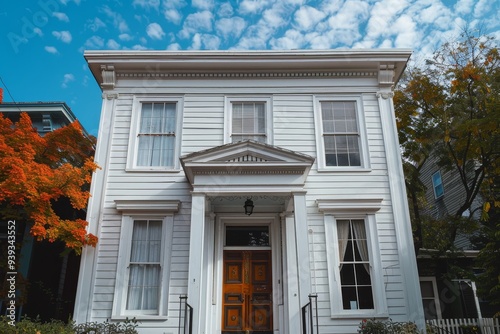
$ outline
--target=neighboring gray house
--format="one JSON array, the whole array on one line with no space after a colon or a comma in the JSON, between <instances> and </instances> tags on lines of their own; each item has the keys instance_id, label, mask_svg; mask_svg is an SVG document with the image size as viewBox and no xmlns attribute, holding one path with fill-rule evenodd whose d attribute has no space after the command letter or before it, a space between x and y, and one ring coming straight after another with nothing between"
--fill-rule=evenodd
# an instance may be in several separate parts
<instances>
[{"instance_id":1,"label":"neighboring gray house","mask_svg":"<svg viewBox=\"0 0 500 334\"><path fill-rule=\"evenodd\" d=\"M422 327L424 319L392 99L392 88L404 71L411 50L384 50L266 51L85 51L85 58L102 91L103 103L95 161L103 168L94 174L88 211L89 231L100 237L97 247L83 249L74 319L78 322L135 319L140 320L139 333L179 333L181 296L193 307L193 334L262 333L296 334L302 331L302 309L309 301L309 295L317 296L319 333L356 333L361 320L369 318L415 321Z\"/></svg>"},{"instance_id":2,"label":"neighboring gray house","mask_svg":"<svg viewBox=\"0 0 500 334\"><path fill-rule=\"evenodd\" d=\"M424 249L420 250L417 260L419 269L420 281L422 292L424 312L427 319L454 319L492 317L495 312L492 307L482 302L477 295L475 281L467 277L460 277L450 278L449 268L450 264L460 267L467 271L473 271L477 274L481 273L482 268L475 268L474 260L480 251L471 243L472 235L458 234L455 243L458 252L453 255L455 259L444 258L436 259L434 250ZM422 169L420 178L426 189L425 197L426 203L424 214L436 219L454 215L463 203L465 191L459 174L453 170L449 171L440 168L435 157L431 156L425 163ZM479 221L482 208L481 196L478 196L470 209L462 215Z\"/></svg>"}]
</instances>

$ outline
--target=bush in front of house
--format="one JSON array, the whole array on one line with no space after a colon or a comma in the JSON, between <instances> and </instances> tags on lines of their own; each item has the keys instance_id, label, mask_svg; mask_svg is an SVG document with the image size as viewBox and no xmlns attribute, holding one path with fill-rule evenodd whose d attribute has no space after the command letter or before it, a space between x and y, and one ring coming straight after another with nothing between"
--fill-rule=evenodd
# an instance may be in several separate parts
<instances>
[{"instance_id":1,"label":"bush in front of house","mask_svg":"<svg viewBox=\"0 0 500 334\"><path fill-rule=\"evenodd\" d=\"M391 319L387 320L365 319L359 324L358 333L363 334L419 334L421 333L415 323L409 322L393 322Z\"/></svg>"},{"instance_id":2,"label":"bush in front of house","mask_svg":"<svg viewBox=\"0 0 500 334\"><path fill-rule=\"evenodd\" d=\"M135 319L130 320L128 319L123 322L114 322L112 323L107 321L102 323L94 322L79 324L77 325L72 322L67 323L57 320L53 320L49 322L42 322L38 319L23 318L18 322L13 323L10 319L5 316L0 316L0 333L5 334L138 334L136 328L138 325Z\"/></svg>"}]
</instances>

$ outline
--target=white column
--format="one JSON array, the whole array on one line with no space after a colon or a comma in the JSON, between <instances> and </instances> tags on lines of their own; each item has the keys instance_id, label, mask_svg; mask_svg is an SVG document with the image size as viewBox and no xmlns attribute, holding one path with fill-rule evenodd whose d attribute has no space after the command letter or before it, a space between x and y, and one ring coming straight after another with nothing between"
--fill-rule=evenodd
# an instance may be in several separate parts
<instances>
[{"instance_id":1,"label":"white column","mask_svg":"<svg viewBox=\"0 0 500 334\"><path fill-rule=\"evenodd\" d=\"M416 259L413 244L413 239L403 171L401 154L399 146L398 134L396 125L396 121L392 99L393 94L388 87L377 94L380 112L386 155L387 167L396 235L399 258L406 294L406 304L408 312L409 320L415 322L420 329L425 331L425 324Z\"/></svg>"},{"instance_id":2,"label":"white column","mask_svg":"<svg viewBox=\"0 0 500 334\"><path fill-rule=\"evenodd\" d=\"M193 308L193 333L197 333L201 334L205 333L204 319L201 319L202 309L206 307L206 303L203 299L203 268L205 232L205 194L192 194L190 238L189 266L188 277L188 297L187 301Z\"/></svg>"},{"instance_id":3,"label":"white column","mask_svg":"<svg viewBox=\"0 0 500 334\"><path fill-rule=\"evenodd\" d=\"M286 283L285 299L285 304L287 307L287 319L285 320L287 323L288 329L284 329L291 334L296 333L300 333L301 315L301 311L299 297L299 285L298 270L297 255L296 234L294 216L290 213L285 215L285 231L286 271L283 276L284 280Z\"/></svg>"},{"instance_id":4,"label":"white column","mask_svg":"<svg viewBox=\"0 0 500 334\"><path fill-rule=\"evenodd\" d=\"M311 270L309 256L308 236L307 217L306 209L305 192L294 193L294 206L295 228L297 251L297 256L298 270L300 305L301 307L308 303L308 297L311 292Z\"/></svg>"}]
</instances>

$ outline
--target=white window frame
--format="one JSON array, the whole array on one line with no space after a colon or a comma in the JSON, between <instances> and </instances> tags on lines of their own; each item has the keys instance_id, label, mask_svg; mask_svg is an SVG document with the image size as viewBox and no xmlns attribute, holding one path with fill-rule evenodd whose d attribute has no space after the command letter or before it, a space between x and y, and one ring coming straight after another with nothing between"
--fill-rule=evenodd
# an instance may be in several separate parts
<instances>
[{"instance_id":1,"label":"white window frame","mask_svg":"<svg viewBox=\"0 0 500 334\"><path fill-rule=\"evenodd\" d=\"M118 257L112 315L112 319L119 320L134 317L139 320L143 319L162 320L167 319L168 313L169 282L170 274L170 266L172 247L173 221L173 214L153 215L137 215L123 215L122 221ZM131 251L131 245L133 229L133 225L135 220L162 220L162 225L161 266L159 308L157 312L152 312L148 310L127 310L126 307L128 288L129 270L128 265L130 261Z\"/></svg>"},{"instance_id":2,"label":"white window frame","mask_svg":"<svg viewBox=\"0 0 500 334\"><path fill-rule=\"evenodd\" d=\"M224 137L224 141L226 144L232 142L232 102L265 102L266 124L266 139L265 143L272 145L273 143L273 119L272 110L273 110L271 97L255 96L226 96L224 104L225 106L224 118L225 126Z\"/></svg>"},{"instance_id":3,"label":"white window frame","mask_svg":"<svg viewBox=\"0 0 500 334\"><path fill-rule=\"evenodd\" d=\"M366 131L365 120L365 114L363 108L363 101L361 96L357 95L319 95L314 97L314 114L315 118L317 155L318 171L370 171L369 150ZM322 115L321 102L329 102L327 101L338 102L344 101L347 102L355 102L356 114L359 136L360 166L327 166L326 163Z\"/></svg>"},{"instance_id":4,"label":"white window frame","mask_svg":"<svg viewBox=\"0 0 500 334\"><path fill-rule=\"evenodd\" d=\"M437 319L442 319L441 303L439 299L439 295L437 287L437 282L435 277L429 276L421 276L423 277L419 277L419 282L431 282L434 296L432 299L433 300L436 307L436 311ZM422 296L422 300L428 300L432 298Z\"/></svg>"},{"instance_id":5,"label":"white window frame","mask_svg":"<svg viewBox=\"0 0 500 334\"><path fill-rule=\"evenodd\" d=\"M346 198L344 199L318 199L317 202L319 211L324 213L325 234L328 280L329 286L331 318L335 318L339 319L344 318L360 319L373 318L386 318L389 316L386 297L380 251L378 244L379 237L378 232L375 213L380 210L382 203L382 198ZM365 226L370 262L370 274L372 281L372 288L374 308L372 309L344 310L343 308L340 279L340 261L338 235L336 225L337 220L344 220L346 219L360 219L365 221Z\"/></svg>"},{"instance_id":6,"label":"white window frame","mask_svg":"<svg viewBox=\"0 0 500 334\"><path fill-rule=\"evenodd\" d=\"M183 97L165 96L134 96L132 107L132 111L130 133L129 139L127 160L126 169L128 171L171 171L176 172L180 171L180 164L179 159L181 146L183 111ZM142 106L143 103L176 103L176 119L175 142L175 149L172 166L137 166L138 152L138 145L139 143L138 136L140 129Z\"/></svg>"},{"instance_id":7,"label":"white window frame","mask_svg":"<svg viewBox=\"0 0 500 334\"><path fill-rule=\"evenodd\" d=\"M444 193L444 188L443 179L440 171L438 170L431 175L431 180L433 188L434 197L435 199L439 199L443 197L445 192ZM434 175L435 175L438 174L439 176L440 184L436 184L434 180ZM438 196L436 189L439 186L441 186L442 190L442 194Z\"/></svg>"}]
</instances>

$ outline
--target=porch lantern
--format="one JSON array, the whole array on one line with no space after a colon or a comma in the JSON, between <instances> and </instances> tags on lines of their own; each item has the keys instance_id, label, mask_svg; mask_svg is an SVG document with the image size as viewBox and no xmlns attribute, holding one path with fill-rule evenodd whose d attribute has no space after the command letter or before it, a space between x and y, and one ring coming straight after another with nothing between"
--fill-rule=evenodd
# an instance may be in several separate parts
<instances>
[{"instance_id":1,"label":"porch lantern","mask_svg":"<svg viewBox=\"0 0 500 334\"><path fill-rule=\"evenodd\" d=\"M254 204L253 206L253 202L250 198L248 199L247 199L244 205L245 213L247 215L251 215L253 212Z\"/></svg>"}]
</instances>

